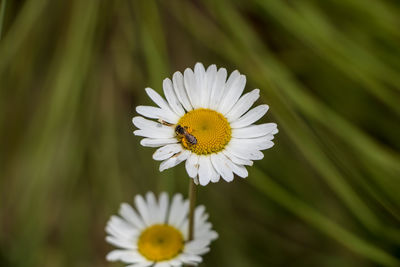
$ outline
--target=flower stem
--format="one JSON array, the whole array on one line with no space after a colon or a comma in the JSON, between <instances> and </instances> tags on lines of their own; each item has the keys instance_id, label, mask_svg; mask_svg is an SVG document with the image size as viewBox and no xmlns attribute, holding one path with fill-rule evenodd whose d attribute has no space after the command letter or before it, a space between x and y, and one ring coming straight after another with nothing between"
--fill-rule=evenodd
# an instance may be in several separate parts
<instances>
[{"instance_id":1,"label":"flower stem","mask_svg":"<svg viewBox=\"0 0 400 267\"><path fill-rule=\"evenodd\" d=\"M195 211L197 189L193 179L190 179L189 190L189 199L190 203L189 216L189 222L188 237L188 241L193 240L194 234L194 209Z\"/></svg>"}]
</instances>

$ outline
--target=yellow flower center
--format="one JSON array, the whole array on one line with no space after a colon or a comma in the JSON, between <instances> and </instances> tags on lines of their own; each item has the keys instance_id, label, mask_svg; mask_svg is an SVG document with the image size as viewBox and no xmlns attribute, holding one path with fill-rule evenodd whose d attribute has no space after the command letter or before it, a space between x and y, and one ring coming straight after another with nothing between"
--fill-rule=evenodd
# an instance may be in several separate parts
<instances>
[{"instance_id":1,"label":"yellow flower center","mask_svg":"<svg viewBox=\"0 0 400 267\"><path fill-rule=\"evenodd\" d=\"M151 261L162 261L172 259L182 251L184 243L183 237L180 231L173 227L168 225L157 224L150 227L143 231L139 238L138 243L138 251L147 259Z\"/></svg>"},{"instance_id":2,"label":"yellow flower center","mask_svg":"<svg viewBox=\"0 0 400 267\"><path fill-rule=\"evenodd\" d=\"M177 124L187 129L187 133L197 138L195 143L191 138L181 134L177 134L177 138L181 141L183 146L188 149L197 154L203 154L203 155L220 152L227 145L231 138L231 128L226 118L222 114L210 109L199 108L191 111L182 116Z\"/></svg>"}]
</instances>

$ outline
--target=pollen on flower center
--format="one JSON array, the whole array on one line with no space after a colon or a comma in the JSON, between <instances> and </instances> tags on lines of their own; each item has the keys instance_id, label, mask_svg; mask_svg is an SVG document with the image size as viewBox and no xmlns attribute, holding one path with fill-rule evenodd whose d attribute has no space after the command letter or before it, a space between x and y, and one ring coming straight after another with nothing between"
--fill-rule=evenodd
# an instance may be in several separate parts
<instances>
[{"instance_id":1,"label":"pollen on flower center","mask_svg":"<svg viewBox=\"0 0 400 267\"><path fill-rule=\"evenodd\" d=\"M168 225L158 224L150 227L144 230L140 236L138 242L138 251L147 259L153 261L162 261L172 259L182 251L184 243L183 237L180 231L173 227Z\"/></svg>"},{"instance_id":2,"label":"pollen on flower center","mask_svg":"<svg viewBox=\"0 0 400 267\"><path fill-rule=\"evenodd\" d=\"M184 147L192 151L197 154L202 154L204 155L219 152L227 145L231 138L231 128L228 121L222 114L210 109L199 108L195 110L190 111L180 118L178 125L186 128L188 133L196 138L196 143L188 142L186 135L178 135L177 138L181 140Z\"/></svg>"}]
</instances>

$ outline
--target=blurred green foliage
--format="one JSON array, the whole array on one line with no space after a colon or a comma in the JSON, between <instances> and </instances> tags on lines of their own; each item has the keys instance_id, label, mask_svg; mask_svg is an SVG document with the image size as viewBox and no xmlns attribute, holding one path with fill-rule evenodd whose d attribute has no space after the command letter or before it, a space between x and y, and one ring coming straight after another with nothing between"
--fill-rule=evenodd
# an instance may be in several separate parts
<instances>
[{"instance_id":1,"label":"blurred green foliage","mask_svg":"<svg viewBox=\"0 0 400 267\"><path fill-rule=\"evenodd\" d=\"M133 195L149 191L187 192L188 179L182 166L159 174L158 163L150 159L154 149L140 147L138 137L133 136L131 120L136 104L150 104L143 87L150 86L161 92L162 80L176 71L191 67L198 61L241 72L248 77L247 89L260 88L263 101L272 107L264 121L276 121L280 128L275 147L265 152L265 158L249 169L250 175L246 180L237 178L231 183L222 182L199 189L199 202L206 204L215 228L221 234L201 266L400 266L400 5L399 1L351 0L309 0L289 1L273 0L141 1L129 0L99 1L1 0L0 8L0 266L99 266L123 266L105 262L105 255L112 247L104 242L104 226L110 215L116 213L120 202L131 202Z\"/></svg>"}]
</instances>

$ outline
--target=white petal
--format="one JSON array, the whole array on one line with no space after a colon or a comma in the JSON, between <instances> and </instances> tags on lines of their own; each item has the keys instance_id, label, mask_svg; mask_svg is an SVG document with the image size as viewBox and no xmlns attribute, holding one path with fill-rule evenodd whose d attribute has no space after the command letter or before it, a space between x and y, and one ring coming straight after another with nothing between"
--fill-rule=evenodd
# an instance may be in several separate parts
<instances>
[{"instance_id":1,"label":"white petal","mask_svg":"<svg viewBox=\"0 0 400 267\"><path fill-rule=\"evenodd\" d=\"M202 262L202 258L200 256L196 255L188 254L185 253L181 254L179 258L185 263L187 264L194 263L198 263Z\"/></svg>"},{"instance_id":2,"label":"white petal","mask_svg":"<svg viewBox=\"0 0 400 267\"><path fill-rule=\"evenodd\" d=\"M197 240L195 239L185 244L184 251L184 252L188 252L192 254L192 253L195 254L197 250L201 249L209 245L210 243L210 241L208 240Z\"/></svg>"},{"instance_id":3,"label":"white petal","mask_svg":"<svg viewBox=\"0 0 400 267\"><path fill-rule=\"evenodd\" d=\"M151 225L152 222L149 210L145 201L141 195L136 195L134 199L134 200L136 207L140 214L144 223L148 226Z\"/></svg>"},{"instance_id":4,"label":"white petal","mask_svg":"<svg viewBox=\"0 0 400 267\"><path fill-rule=\"evenodd\" d=\"M155 139L149 138L145 138L140 141L140 143L142 146L151 147L158 147L170 144L177 143L178 141L175 137L173 138L159 138Z\"/></svg>"},{"instance_id":5,"label":"white petal","mask_svg":"<svg viewBox=\"0 0 400 267\"><path fill-rule=\"evenodd\" d=\"M183 149L181 144L170 144L165 146L164 146L156 150L153 155L153 159L156 160L160 161L165 160L171 157L175 154L181 152Z\"/></svg>"},{"instance_id":6,"label":"white petal","mask_svg":"<svg viewBox=\"0 0 400 267\"><path fill-rule=\"evenodd\" d=\"M165 223L167 219L168 206L169 200L168 194L167 194L164 192L160 194L159 201L159 207L160 213L159 218L160 222L161 222Z\"/></svg>"},{"instance_id":7,"label":"white petal","mask_svg":"<svg viewBox=\"0 0 400 267\"><path fill-rule=\"evenodd\" d=\"M222 109L226 100L226 95L229 94L230 89L231 91L232 84L236 82L237 79L240 79L240 73L236 70L234 71L233 71L226 82L224 86L223 93L223 98L222 96L221 101L219 104L217 108L217 110L221 112L221 107Z\"/></svg>"},{"instance_id":8,"label":"white petal","mask_svg":"<svg viewBox=\"0 0 400 267\"><path fill-rule=\"evenodd\" d=\"M234 163L230 162L230 166L233 172L238 175L238 176L242 178L246 178L248 176L248 172L244 166L242 165L238 165Z\"/></svg>"},{"instance_id":9,"label":"white petal","mask_svg":"<svg viewBox=\"0 0 400 267\"><path fill-rule=\"evenodd\" d=\"M186 113L185 112L181 104L174 91L173 85L171 80L167 78L163 80L163 87L164 93L169 104L169 105L171 108L177 115L182 116Z\"/></svg>"},{"instance_id":10,"label":"white petal","mask_svg":"<svg viewBox=\"0 0 400 267\"><path fill-rule=\"evenodd\" d=\"M219 154L211 154L211 161L215 169L222 177L225 181L230 182L232 181L234 177L232 171L229 166L228 159L221 153L217 153Z\"/></svg>"},{"instance_id":11,"label":"white petal","mask_svg":"<svg viewBox=\"0 0 400 267\"><path fill-rule=\"evenodd\" d=\"M119 260L128 263L147 262L148 262L145 258L138 253L139 252L128 250L114 250L107 254L106 259L109 261L117 261Z\"/></svg>"},{"instance_id":12,"label":"white petal","mask_svg":"<svg viewBox=\"0 0 400 267\"><path fill-rule=\"evenodd\" d=\"M136 263L126 266L127 267L148 267L154 264L153 262L138 262L140 263Z\"/></svg>"},{"instance_id":13,"label":"white petal","mask_svg":"<svg viewBox=\"0 0 400 267\"><path fill-rule=\"evenodd\" d=\"M173 167L177 165L188 158L190 156L191 152L188 150L182 150L181 153L176 154L170 158L164 161L160 164L160 169L159 167L160 172Z\"/></svg>"},{"instance_id":14,"label":"white petal","mask_svg":"<svg viewBox=\"0 0 400 267\"><path fill-rule=\"evenodd\" d=\"M188 111L192 110L193 108L188 97L184 84L183 77L182 73L179 72L175 72L173 76L173 84L175 93L177 97L185 109Z\"/></svg>"},{"instance_id":15,"label":"white petal","mask_svg":"<svg viewBox=\"0 0 400 267\"><path fill-rule=\"evenodd\" d=\"M130 205L126 203L122 203L120 207L119 213L124 219L132 224L139 229L143 229L145 226L145 225L139 216L136 212Z\"/></svg>"},{"instance_id":16,"label":"white petal","mask_svg":"<svg viewBox=\"0 0 400 267\"><path fill-rule=\"evenodd\" d=\"M240 75L231 85L230 88L227 88L224 93L224 97L220 106L219 109L222 114L227 114L237 102L243 91L245 87L246 82L246 78L244 75Z\"/></svg>"},{"instance_id":17,"label":"white petal","mask_svg":"<svg viewBox=\"0 0 400 267\"><path fill-rule=\"evenodd\" d=\"M208 184L210 182L213 175L213 169L210 158L211 157L207 156L201 155L199 159L199 174L198 172L199 177L199 181L202 186L204 186Z\"/></svg>"},{"instance_id":18,"label":"white petal","mask_svg":"<svg viewBox=\"0 0 400 267\"><path fill-rule=\"evenodd\" d=\"M139 231L134 233L135 232L130 232L125 230L127 229L122 229L118 227L118 226L114 224L108 223L106 227L105 226L106 233L110 236L114 237L118 239L125 240L135 240L140 233Z\"/></svg>"},{"instance_id":19,"label":"white petal","mask_svg":"<svg viewBox=\"0 0 400 267\"><path fill-rule=\"evenodd\" d=\"M210 250L210 248L208 247L204 247L204 248L193 250L188 253L192 253L198 255L203 255L209 252Z\"/></svg>"},{"instance_id":20,"label":"white petal","mask_svg":"<svg viewBox=\"0 0 400 267\"><path fill-rule=\"evenodd\" d=\"M166 139L172 138L176 135L175 134L174 130L170 129L165 129L157 131L152 130L148 129L143 129L145 130L135 130L133 133L137 136L141 136L149 138Z\"/></svg>"},{"instance_id":21,"label":"white petal","mask_svg":"<svg viewBox=\"0 0 400 267\"><path fill-rule=\"evenodd\" d=\"M145 88L145 90L148 95L153 101L156 104L162 109L166 111L168 111L176 116L179 121L179 116L175 113L173 111L169 105L164 99L164 98L159 95L156 91L150 88Z\"/></svg>"},{"instance_id":22,"label":"white petal","mask_svg":"<svg viewBox=\"0 0 400 267\"><path fill-rule=\"evenodd\" d=\"M176 258L169 260L169 262L171 266L182 267L183 265L182 261L180 260L178 259L180 258Z\"/></svg>"},{"instance_id":23,"label":"white petal","mask_svg":"<svg viewBox=\"0 0 400 267\"><path fill-rule=\"evenodd\" d=\"M196 227L200 226L197 224L201 218L203 218L206 213L205 212L205 206L203 205L198 205L195 209L195 213Z\"/></svg>"},{"instance_id":24,"label":"white petal","mask_svg":"<svg viewBox=\"0 0 400 267\"><path fill-rule=\"evenodd\" d=\"M200 95L197 89L196 83L193 71L189 68L187 68L184 72L184 82L185 88L191 104L193 107L195 109L200 107Z\"/></svg>"},{"instance_id":25,"label":"white petal","mask_svg":"<svg viewBox=\"0 0 400 267\"><path fill-rule=\"evenodd\" d=\"M216 65L213 64L208 67L206 73L207 81L205 87L202 89L204 93L202 96L202 107L207 108L209 108L210 104L210 100L211 94L212 89L216 80L217 70Z\"/></svg>"},{"instance_id":26,"label":"white petal","mask_svg":"<svg viewBox=\"0 0 400 267\"><path fill-rule=\"evenodd\" d=\"M255 150L250 147L246 147L241 145L240 143L230 142L226 147L225 149L232 153L234 155L240 158L251 160L260 160L264 157L263 153L257 150Z\"/></svg>"},{"instance_id":27,"label":"white petal","mask_svg":"<svg viewBox=\"0 0 400 267\"><path fill-rule=\"evenodd\" d=\"M117 216L113 215L107 223L106 230L107 233L121 239L130 239L134 238L138 235L139 231L139 230L124 220Z\"/></svg>"},{"instance_id":28,"label":"white petal","mask_svg":"<svg viewBox=\"0 0 400 267\"><path fill-rule=\"evenodd\" d=\"M106 258L107 260L112 262L120 260L120 257L126 253L130 253L130 251L126 250L115 250L111 251L111 252L107 254Z\"/></svg>"},{"instance_id":29,"label":"white petal","mask_svg":"<svg viewBox=\"0 0 400 267\"><path fill-rule=\"evenodd\" d=\"M136 106L136 111L140 114L146 117L156 119L160 119L165 121L169 123L175 124L178 122L179 118L176 114L168 110L165 110L157 107L147 106Z\"/></svg>"},{"instance_id":30,"label":"white petal","mask_svg":"<svg viewBox=\"0 0 400 267\"><path fill-rule=\"evenodd\" d=\"M219 181L220 179L220 175L211 163L211 179L210 177L211 182L215 183ZM211 161L211 157L209 157L210 163Z\"/></svg>"},{"instance_id":31,"label":"white petal","mask_svg":"<svg viewBox=\"0 0 400 267\"><path fill-rule=\"evenodd\" d=\"M172 222L175 227L179 229L180 229L187 218L189 210L189 200L185 200L175 214Z\"/></svg>"},{"instance_id":32,"label":"white petal","mask_svg":"<svg viewBox=\"0 0 400 267\"><path fill-rule=\"evenodd\" d=\"M175 225L179 224L178 223L178 217L180 213L185 212L185 208L183 199L182 195L178 193L179 194L175 194L173 198L172 198L170 210L168 220L168 224Z\"/></svg>"},{"instance_id":33,"label":"white petal","mask_svg":"<svg viewBox=\"0 0 400 267\"><path fill-rule=\"evenodd\" d=\"M197 176L199 167L198 160L199 162L199 157L197 154L193 153L191 153L191 154L186 161L185 165L187 173L188 173L189 177L193 178Z\"/></svg>"},{"instance_id":34,"label":"white petal","mask_svg":"<svg viewBox=\"0 0 400 267\"><path fill-rule=\"evenodd\" d=\"M277 129L277 124L275 123L264 123L266 124L255 125L251 125L247 127L241 128L232 129L232 137L237 138L253 138L263 136L269 134L270 134L275 130Z\"/></svg>"},{"instance_id":35,"label":"white petal","mask_svg":"<svg viewBox=\"0 0 400 267\"><path fill-rule=\"evenodd\" d=\"M146 195L146 200L149 213L151 221L152 224L156 223L160 223L160 221L158 221L159 209L158 204L156 200L155 196L153 192L148 192Z\"/></svg>"},{"instance_id":36,"label":"white petal","mask_svg":"<svg viewBox=\"0 0 400 267\"><path fill-rule=\"evenodd\" d=\"M209 107L212 109L217 109L223 95L225 83L227 75L227 72L225 68L220 68L217 73L216 78L216 79L211 90L210 105Z\"/></svg>"},{"instance_id":37,"label":"white petal","mask_svg":"<svg viewBox=\"0 0 400 267\"><path fill-rule=\"evenodd\" d=\"M153 267L170 267L171 265L169 263L165 262L160 262L156 263Z\"/></svg>"},{"instance_id":38,"label":"white petal","mask_svg":"<svg viewBox=\"0 0 400 267\"><path fill-rule=\"evenodd\" d=\"M255 122L265 115L268 110L269 106L267 105L260 105L256 107L247 112L247 113L237 120L233 122L230 124L231 128L240 128L245 127Z\"/></svg>"},{"instance_id":39,"label":"white petal","mask_svg":"<svg viewBox=\"0 0 400 267\"><path fill-rule=\"evenodd\" d=\"M164 125L160 123L150 120L144 118L140 116L137 116L132 119L133 124L138 128L142 130L146 130L150 131L166 133L175 133L174 131L174 127Z\"/></svg>"},{"instance_id":40,"label":"white petal","mask_svg":"<svg viewBox=\"0 0 400 267\"><path fill-rule=\"evenodd\" d=\"M230 149L229 148L222 151L222 153L226 156L228 160L230 160L234 163L240 165L246 165L251 166L253 165L253 161L247 159L243 159L238 157L233 154L232 153Z\"/></svg>"},{"instance_id":41,"label":"white petal","mask_svg":"<svg viewBox=\"0 0 400 267\"><path fill-rule=\"evenodd\" d=\"M153 129L167 127L155 121L154 121L146 119L140 116L135 116L134 118L133 116L132 122L137 128L142 129Z\"/></svg>"},{"instance_id":42,"label":"white petal","mask_svg":"<svg viewBox=\"0 0 400 267\"><path fill-rule=\"evenodd\" d=\"M240 139L232 138L230 142L230 146L245 147L247 151L248 150L263 150L271 148L274 144L270 139L270 135L267 135L267 136L255 138L247 139Z\"/></svg>"},{"instance_id":43,"label":"white petal","mask_svg":"<svg viewBox=\"0 0 400 267\"><path fill-rule=\"evenodd\" d=\"M110 244L123 249L135 249L136 247L136 245L132 242L130 240L117 238L112 236L107 236L106 239L106 241Z\"/></svg>"},{"instance_id":44,"label":"white petal","mask_svg":"<svg viewBox=\"0 0 400 267\"><path fill-rule=\"evenodd\" d=\"M198 102L199 106L204 107L202 104L208 98L206 88L207 82L207 78L206 74L205 69L202 63L196 63L195 65L194 72L194 76L196 85L196 89L199 100Z\"/></svg>"},{"instance_id":45,"label":"white petal","mask_svg":"<svg viewBox=\"0 0 400 267\"><path fill-rule=\"evenodd\" d=\"M250 92L243 95L227 114L225 115L229 122L233 122L241 116L250 109L250 108L255 102L259 97L261 95L259 94L260 90L258 89L254 89L254 90Z\"/></svg>"}]
</instances>

